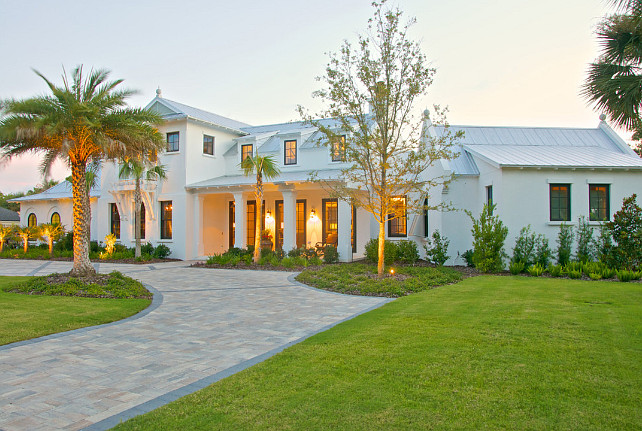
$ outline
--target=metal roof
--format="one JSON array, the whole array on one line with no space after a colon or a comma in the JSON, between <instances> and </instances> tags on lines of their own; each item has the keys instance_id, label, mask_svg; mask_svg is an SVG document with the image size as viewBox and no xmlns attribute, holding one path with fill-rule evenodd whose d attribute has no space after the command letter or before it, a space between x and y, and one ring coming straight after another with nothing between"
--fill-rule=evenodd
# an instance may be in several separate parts
<instances>
[{"instance_id":1,"label":"metal roof","mask_svg":"<svg viewBox=\"0 0 642 431\"><path fill-rule=\"evenodd\" d=\"M0 207L0 221L20 221L20 216L18 213L2 207Z\"/></svg>"},{"instance_id":2,"label":"metal roof","mask_svg":"<svg viewBox=\"0 0 642 431\"><path fill-rule=\"evenodd\" d=\"M66 180L40 193L10 200L13 202L20 202L55 199L61 199L72 198L72 186L70 182ZM96 185L90 190L90 197L100 197L101 192L100 187L100 181L98 180Z\"/></svg>"},{"instance_id":3,"label":"metal roof","mask_svg":"<svg viewBox=\"0 0 642 431\"><path fill-rule=\"evenodd\" d=\"M462 126L449 126L452 133L463 131L464 135L456 151L459 155L449 163L452 172L459 175L477 175L479 172L474 160L475 157L482 159L498 167L548 167L630 169L642 169L642 161L618 135L605 123L601 122L598 128L591 129L579 128L508 127ZM434 129L438 135L443 134L444 126L438 126Z\"/></svg>"},{"instance_id":4,"label":"metal roof","mask_svg":"<svg viewBox=\"0 0 642 431\"><path fill-rule=\"evenodd\" d=\"M236 175L228 175L214 178L207 180L187 185L186 189L192 189L214 187L221 187L247 185L254 185L256 180L254 176ZM290 172L282 172L277 178L265 183L268 184L279 184L297 182L306 182L310 181L310 171L294 171ZM333 179L338 177L342 170L338 169L329 169L316 171L318 179L325 180Z\"/></svg>"},{"instance_id":5,"label":"metal roof","mask_svg":"<svg viewBox=\"0 0 642 431\"><path fill-rule=\"evenodd\" d=\"M164 98L160 97L155 97L147 106L147 108L152 108L155 103L160 103L175 113L171 114L166 112L160 112L163 117L168 120L187 117L206 122L223 128L232 130L241 134L243 133L242 128L250 127L248 124L225 117L206 111Z\"/></svg>"}]
</instances>

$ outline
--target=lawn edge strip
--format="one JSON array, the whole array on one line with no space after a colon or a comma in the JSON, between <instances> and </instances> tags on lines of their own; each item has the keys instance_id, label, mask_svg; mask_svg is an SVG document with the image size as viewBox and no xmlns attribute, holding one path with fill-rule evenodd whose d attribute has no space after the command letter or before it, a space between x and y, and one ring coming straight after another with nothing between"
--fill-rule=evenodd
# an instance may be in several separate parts
<instances>
[{"instance_id":1,"label":"lawn edge strip","mask_svg":"<svg viewBox=\"0 0 642 431\"><path fill-rule=\"evenodd\" d=\"M286 349L318 334L326 331L340 324L381 307L386 304L397 299L380 297L381 302L338 321L327 325L315 331L261 354L189 384L171 391L95 423L84 428L80 431L103 431L108 430L128 420L140 415L145 414L204 388L264 361L280 353ZM349 296L357 295L346 295L341 293L328 291L311 287L297 281L293 281L298 285L321 292ZM296 273L287 278L290 282L290 277L294 277Z\"/></svg>"},{"instance_id":2,"label":"lawn edge strip","mask_svg":"<svg viewBox=\"0 0 642 431\"><path fill-rule=\"evenodd\" d=\"M59 338L64 336L92 331L93 330L105 327L117 325L142 318L162 305L163 301L163 297L162 293L153 287L144 283L142 283L144 287L150 291L153 295L151 304L148 307L133 315L117 321L65 331L30 339L2 345L0 345L0 351L3 351L22 346L34 344L51 339ZM110 298L107 300L117 300L119 299Z\"/></svg>"}]
</instances>

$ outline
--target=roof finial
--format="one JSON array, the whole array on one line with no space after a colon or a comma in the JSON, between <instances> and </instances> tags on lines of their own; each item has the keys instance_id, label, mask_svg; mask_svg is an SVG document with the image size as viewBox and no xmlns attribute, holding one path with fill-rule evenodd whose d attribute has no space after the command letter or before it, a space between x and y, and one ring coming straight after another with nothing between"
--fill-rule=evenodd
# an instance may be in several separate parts
<instances>
[{"instance_id":1,"label":"roof finial","mask_svg":"<svg viewBox=\"0 0 642 431\"><path fill-rule=\"evenodd\" d=\"M162 98L162 93L160 87L161 86L159 86L156 91L156 97L161 98Z\"/></svg>"},{"instance_id":2,"label":"roof finial","mask_svg":"<svg viewBox=\"0 0 642 431\"><path fill-rule=\"evenodd\" d=\"M600 114L599 118L600 120L600 121L604 122L606 119L606 115L604 114Z\"/></svg>"}]
</instances>

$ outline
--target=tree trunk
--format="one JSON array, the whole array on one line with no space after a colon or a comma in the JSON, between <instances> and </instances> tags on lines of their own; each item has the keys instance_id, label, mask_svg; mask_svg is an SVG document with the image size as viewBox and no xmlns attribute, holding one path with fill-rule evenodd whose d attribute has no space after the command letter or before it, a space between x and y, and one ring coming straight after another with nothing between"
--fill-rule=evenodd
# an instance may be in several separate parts
<instances>
[{"instance_id":1,"label":"tree trunk","mask_svg":"<svg viewBox=\"0 0 642 431\"><path fill-rule=\"evenodd\" d=\"M69 275L81 277L96 273L91 264L89 257L89 244L87 234L89 198L86 188L86 161L72 163L72 184L73 206L73 248L74 260L72 269Z\"/></svg>"},{"instance_id":2,"label":"tree trunk","mask_svg":"<svg viewBox=\"0 0 642 431\"><path fill-rule=\"evenodd\" d=\"M141 195L140 178L136 178L135 181L134 202L135 206L135 257L137 258L141 256L141 203L142 199Z\"/></svg>"},{"instance_id":3,"label":"tree trunk","mask_svg":"<svg viewBox=\"0 0 642 431\"><path fill-rule=\"evenodd\" d=\"M50 235L48 238L48 246L50 258L52 256L53 252L53 239Z\"/></svg>"},{"instance_id":4,"label":"tree trunk","mask_svg":"<svg viewBox=\"0 0 642 431\"><path fill-rule=\"evenodd\" d=\"M260 184L257 188L256 199L256 203L255 232L255 239L254 262L257 264L260 258L261 246L260 247L261 239L261 230L262 220L260 219L262 216L262 200L263 195L262 191L262 187Z\"/></svg>"},{"instance_id":5,"label":"tree trunk","mask_svg":"<svg viewBox=\"0 0 642 431\"><path fill-rule=\"evenodd\" d=\"M4 244L4 239L0 239L0 253L2 253Z\"/></svg>"},{"instance_id":6,"label":"tree trunk","mask_svg":"<svg viewBox=\"0 0 642 431\"><path fill-rule=\"evenodd\" d=\"M23 245L24 253L26 254L28 250L28 236L24 236L23 239Z\"/></svg>"},{"instance_id":7,"label":"tree trunk","mask_svg":"<svg viewBox=\"0 0 642 431\"><path fill-rule=\"evenodd\" d=\"M380 277L383 275L384 265L384 256L385 234L385 222L379 222L378 250L378 274Z\"/></svg>"}]
</instances>

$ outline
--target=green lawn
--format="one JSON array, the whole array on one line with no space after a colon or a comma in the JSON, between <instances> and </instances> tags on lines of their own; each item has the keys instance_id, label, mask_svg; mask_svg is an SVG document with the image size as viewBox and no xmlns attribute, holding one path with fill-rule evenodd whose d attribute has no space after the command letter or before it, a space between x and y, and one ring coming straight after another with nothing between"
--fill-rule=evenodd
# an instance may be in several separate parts
<instances>
[{"instance_id":1,"label":"green lawn","mask_svg":"<svg viewBox=\"0 0 642 431\"><path fill-rule=\"evenodd\" d=\"M260 364L159 409L118 426L117 430L218 429L355 430L478 429L640 429L642 414L642 284L534 278L483 276L405 297L313 337Z\"/></svg>"},{"instance_id":2,"label":"green lawn","mask_svg":"<svg viewBox=\"0 0 642 431\"><path fill-rule=\"evenodd\" d=\"M3 288L28 279L28 277L0 277L0 345L6 344L64 331L116 321L132 315L146 308L152 301L145 299L104 299L54 296L28 295L4 292Z\"/></svg>"}]
</instances>

